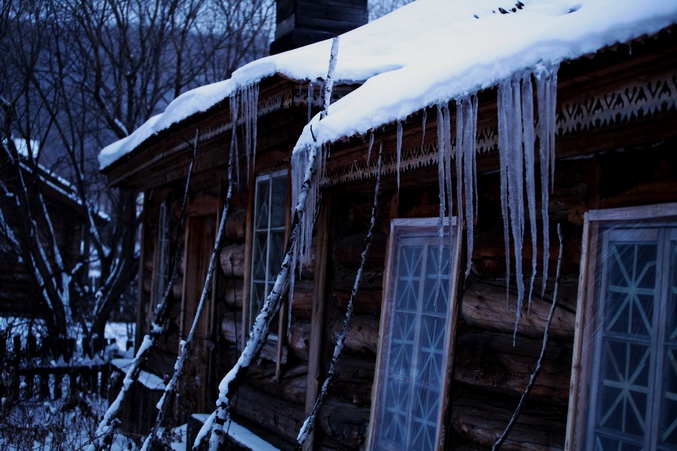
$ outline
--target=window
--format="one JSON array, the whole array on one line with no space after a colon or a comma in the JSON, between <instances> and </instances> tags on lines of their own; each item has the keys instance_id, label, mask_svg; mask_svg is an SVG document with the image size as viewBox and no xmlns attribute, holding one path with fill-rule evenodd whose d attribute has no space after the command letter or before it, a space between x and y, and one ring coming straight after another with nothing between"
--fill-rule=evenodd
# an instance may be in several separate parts
<instances>
[{"instance_id":1,"label":"window","mask_svg":"<svg viewBox=\"0 0 677 451\"><path fill-rule=\"evenodd\" d=\"M156 249L153 280L152 303L154 311L161 302L168 283L169 275L170 230L168 201L165 199L160 205L158 220Z\"/></svg>"},{"instance_id":2,"label":"window","mask_svg":"<svg viewBox=\"0 0 677 451\"><path fill-rule=\"evenodd\" d=\"M249 333L254 322L274 284L277 275L280 269L285 249L287 206L287 170L260 175L256 178L253 223L251 269L251 277L246 332Z\"/></svg>"},{"instance_id":3,"label":"window","mask_svg":"<svg viewBox=\"0 0 677 451\"><path fill-rule=\"evenodd\" d=\"M583 263L581 294L579 298L574 367L569 439L570 449L629 451L677 449L677 203L659 206L589 212L586 216L587 242L587 259Z\"/></svg>"},{"instance_id":4,"label":"window","mask_svg":"<svg viewBox=\"0 0 677 451\"><path fill-rule=\"evenodd\" d=\"M447 397L447 375L452 358L450 346L454 328L456 307L453 301L455 289L459 245L455 244L455 227L445 226L443 246L439 243L438 218L430 219L396 219L392 222L389 248L386 285L381 323L381 336L369 436L370 449L389 450L415 449L420 450L440 449L443 435L442 421Z\"/></svg>"}]
</instances>

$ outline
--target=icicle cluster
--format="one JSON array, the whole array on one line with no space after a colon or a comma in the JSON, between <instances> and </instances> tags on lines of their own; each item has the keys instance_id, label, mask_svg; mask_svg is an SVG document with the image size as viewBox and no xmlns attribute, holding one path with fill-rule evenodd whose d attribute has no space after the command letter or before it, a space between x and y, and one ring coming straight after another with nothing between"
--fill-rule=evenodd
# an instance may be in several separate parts
<instances>
[{"instance_id":1,"label":"icicle cluster","mask_svg":"<svg viewBox=\"0 0 677 451\"><path fill-rule=\"evenodd\" d=\"M230 105L232 127L231 148L235 150L235 155L239 155L238 144L237 129L238 125L243 124L244 132L243 141L245 148L245 153L248 175L255 162L257 137L259 84L253 84L231 95L229 99ZM239 186L239 158L235 158L237 182Z\"/></svg>"},{"instance_id":2,"label":"icicle cluster","mask_svg":"<svg viewBox=\"0 0 677 451\"><path fill-rule=\"evenodd\" d=\"M542 214L543 228L543 275L542 296L545 291L548 274L549 250L549 218L548 214L549 196L554 184L555 154L556 112L557 77L558 66L541 69L535 73L537 90L539 125L538 129L540 168Z\"/></svg>"},{"instance_id":3,"label":"icicle cluster","mask_svg":"<svg viewBox=\"0 0 677 451\"><path fill-rule=\"evenodd\" d=\"M474 223L474 218L477 208L476 161L477 109L478 111L477 97L473 95L457 100L456 111L456 156L457 190L459 217L465 212L465 221L467 229L467 259L466 276L470 273L473 249Z\"/></svg>"},{"instance_id":4,"label":"icicle cluster","mask_svg":"<svg viewBox=\"0 0 677 451\"><path fill-rule=\"evenodd\" d=\"M526 223L525 200L527 207L532 248L532 265L528 296L530 303L536 273L537 253L536 191L535 170L535 138L532 73L526 72L500 83L498 89L498 120L501 187L501 207L503 216L507 279L510 280L511 249L515 262L515 274L518 294L515 323L515 337L526 292L523 276L522 253ZM554 151L556 84L556 75L557 67L540 70L536 75L538 101L539 123L540 160L544 246L543 291L547 280L547 263L549 258L548 209L549 192L554 174Z\"/></svg>"},{"instance_id":5,"label":"icicle cluster","mask_svg":"<svg viewBox=\"0 0 677 451\"><path fill-rule=\"evenodd\" d=\"M478 108L476 95L459 98L456 103L456 131L455 160L456 179L457 215L465 218L467 229L468 262L466 275L470 272L473 246L474 217L477 210L476 159L477 113ZM438 105L437 109L438 123L438 171L440 208L439 229L440 243L442 243L443 229L443 217L453 215L453 192L451 163L452 153L450 115L449 107L445 105Z\"/></svg>"}]
</instances>

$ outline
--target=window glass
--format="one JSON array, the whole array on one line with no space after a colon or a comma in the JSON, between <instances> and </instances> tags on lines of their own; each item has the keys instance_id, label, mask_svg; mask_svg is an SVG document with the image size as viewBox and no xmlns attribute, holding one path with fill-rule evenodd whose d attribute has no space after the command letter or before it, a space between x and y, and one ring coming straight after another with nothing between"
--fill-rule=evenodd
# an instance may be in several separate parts
<instances>
[{"instance_id":1,"label":"window glass","mask_svg":"<svg viewBox=\"0 0 677 451\"><path fill-rule=\"evenodd\" d=\"M587 335L576 339L594 345L580 348L589 355L584 360L584 368L578 376L583 386L588 385L587 407L579 404L578 412L583 415L587 413L585 449L598 450L677 450L677 335L675 318L677 294L675 283L677 276L677 224L671 220L638 219L633 221L616 221L600 222L593 227L597 249L592 252L594 259L588 263L590 274L588 281L594 288L586 300L591 305L578 307L594 316L582 318L589 324L583 328ZM586 368L591 374L586 377Z\"/></svg>"},{"instance_id":2,"label":"window glass","mask_svg":"<svg viewBox=\"0 0 677 451\"><path fill-rule=\"evenodd\" d=\"M250 303L247 329L248 333L273 286L284 255L286 226L287 176L286 170L257 176L255 190L254 221L251 268Z\"/></svg>"},{"instance_id":3,"label":"window glass","mask_svg":"<svg viewBox=\"0 0 677 451\"><path fill-rule=\"evenodd\" d=\"M441 247L435 220L417 224L410 219L401 226L394 225L392 232L388 276L389 286L384 300L378 374L371 430L371 449L405 449L436 450L441 434L442 409L445 393L449 346L452 333L450 299L451 250L449 228L445 228L443 245Z\"/></svg>"}]
</instances>

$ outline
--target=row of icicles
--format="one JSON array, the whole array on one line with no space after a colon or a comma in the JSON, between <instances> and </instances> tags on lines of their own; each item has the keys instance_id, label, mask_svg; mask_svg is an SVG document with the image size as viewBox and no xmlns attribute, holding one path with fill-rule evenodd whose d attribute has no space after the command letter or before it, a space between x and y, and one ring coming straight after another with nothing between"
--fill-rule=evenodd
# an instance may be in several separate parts
<instances>
[{"instance_id":1,"label":"row of icicles","mask_svg":"<svg viewBox=\"0 0 677 451\"><path fill-rule=\"evenodd\" d=\"M515 335L522 310L525 297L530 300L534 289L534 282L537 272L537 238L536 188L535 171L537 142L540 167L542 233L542 269L544 294L548 275L549 247L549 225L548 212L549 196L553 185L555 154L557 65L524 72L499 83L497 101L501 196L501 209L503 218L507 280L511 278L511 259L514 258L515 276L518 290L515 324ZM440 225L440 237L445 217L450 217L454 208L452 174L454 168L456 176L456 206L459 219L463 219L467 228L467 265L464 273L469 274L472 262L474 221L477 211L476 147L478 103L476 95L467 95L456 100L455 146L452 141L450 108L448 104L437 104L437 128ZM232 145L237 148L237 126L243 123L243 136L248 174L254 165L256 153L258 106L258 85L255 84L231 95ZM308 194L307 205L311 206L303 218L291 268L295 268L308 263L320 191L318 181L323 176L328 152L326 145L322 145L319 158L315 159L315 179ZM307 166L310 148L295 149L292 156L291 179L292 199L300 192ZM527 294L522 265L522 249L527 221L532 243L532 265ZM402 149L403 124L397 121L397 183L399 192ZM536 127L532 77L536 86L538 123ZM425 138L427 112L424 108L422 131ZM371 133L368 154L371 155L374 138ZM288 298L293 301L293 287Z\"/></svg>"}]
</instances>

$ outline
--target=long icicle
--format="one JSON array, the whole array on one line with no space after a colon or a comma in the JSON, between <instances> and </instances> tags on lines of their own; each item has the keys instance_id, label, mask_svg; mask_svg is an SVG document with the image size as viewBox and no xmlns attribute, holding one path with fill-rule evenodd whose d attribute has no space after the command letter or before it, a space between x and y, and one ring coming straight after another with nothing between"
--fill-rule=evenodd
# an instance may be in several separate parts
<instances>
[{"instance_id":1,"label":"long icicle","mask_svg":"<svg viewBox=\"0 0 677 451\"><path fill-rule=\"evenodd\" d=\"M498 122L498 141L499 153L500 175L500 189L501 209L503 221L504 243L505 247L504 250L506 269L506 305L508 304L509 296L511 272L510 243L509 220L508 195L508 162L509 158L508 151L509 146L508 131L508 121L509 81L504 81L499 84L497 98Z\"/></svg>"},{"instance_id":2,"label":"long icicle","mask_svg":"<svg viewBox=\"0 0 677 451\"><path fill-rule=\"evenodd\" d=\"M224 435L224 425L229 419L230 401L243 381L253 359L258 356L268 336L270 325L279 309L282 296L288 286L290 271L293 275L292 260L295 246L301 232L301 224L308 213L306 209L308 196L311 189L314 176L318 171L317 160L320 149L318 145L312 145L308 155L308 163L306 167L302 185L299 191L292 223L292 231L287 242L287 249L273 287L254 323L252 333L234 367L228 372L219 385L219 395L216 405L216 409L210 416L201 429L192 448L196 449L210 430L209 451L217 451ZM325 91L325 104L321 118L325 117L328 110L328 103L331 98L331 90L338 51L339 37L333 39L327 80L330 89Z\"/></svg>"},{"instance_id":3,"label":"long icicle","mask_svg":"<svg viewBox=\"0 0 677 451\"><path fill-rule=\"evenodd\" d=\"M556 113L556 92L558 67L554 66L540 71L536 73L536 79L539 131L538 129L540 168L541 196L541 210L543 234L543 272L542 297L545 292L548 277L549 265L549 196L554 184L554 153Z\"/></svg>"},{"instance_id":4,"label":"long icicle","mask_svg":"<svg viewBox=\"0 0 677 451\"><path fill-rule=\"evenodd\" d=\"M340 334L336 343L327 376L324 382L309 416L308 416L299 432L297 438L298 448L303 445L312 431L316 415L326 396L328 387L333 378L336 366L340 357L352 315L354 302L359 286L372 239L376 218L381 176L382 154L382 147L381 145L377 163L377 176L372 207L370 224L367 235L364 240L364 245L361 255L360 265L357 272L349 300L345 317Z\"/></svg>"},{"instance_id":5,"label":"long icicle","mask_svg":"<svg viewBox=\"0 0 677 451\"><path fill-rule=\"evenodd\" d=\"M537 244L538 236L537 229L536 206L535 167L534 140L533 88L531 81L531 74L526 72L522 79L521 92L523 133L523 145L524 153L526 189L532 249L532 267L528 295L528 307L530 311L534 283L537 271L537 267L538 249Z\"/></svg>"},{"instance_id":6,"label":"long icicle","mask_svg":"<svg viewBox=\"0 0 677 451\"><path fill-rule=\"evenodd\" d=\"M210 289L214 271L218 262L225 229L228 212L233 193L234 182L232 177L234 160L237 159L236 149L231 147L228 171L228 189L222 210L219 226L203 287L190 331L182 346L178 357L174 367L174 372L171 379L166 385L165 390L160 400L157 404L158 414L151 432L146 439L141 450L146 451L157 435L165 416L168 405L168 401L176 391L178 380L182 374L187 357L190 352L192 345L206 300Z\"/></svg>"},{"instance_id":7,"label":"long icicle","mask_svg":"<svg viewBox=\"0 0 677 451\"><path fill-rule=\"evenodd\" d=\"M87 449L91 451L97 450L110 446L116 423L113 421L117 416L127 393L132 384L137 381L141 371L141 366L156 343L158 338L164 334L169 317L170 307L169 299L173 284L178 274L181 263L182 247L181 243L186 220L186 207L197 150L199 131L197 129L193 149L193 155L188 170L187 178L182 201L180 222L175 244L174 261L171 275L160 302L157 315L136 354L130 367L127 371L120 390L115 400L110 405L97 428L95 439Z\"/></svg>"},{"instance_id":8,"label":"long icicle","mask_svg":"<svg viewBox=\"0 0 677 451\"><path fill-rule=\"evenodd\" d=\"M462 150L463 158L463 180L465 199L465 219L467 230L466 238L467 242L467 264L465 273L466 277L470 274L472 264L472 260L474 237L474 218L476 214L476 197L474 194L476 191L476 133L477 111L477 101L476 96L469 96L463 103L462 113L464 117L463 122L464 128L462 132L463 138L463 146ZM461 177L458 173L456 177Z\"/></svg>"}]
</instances>

